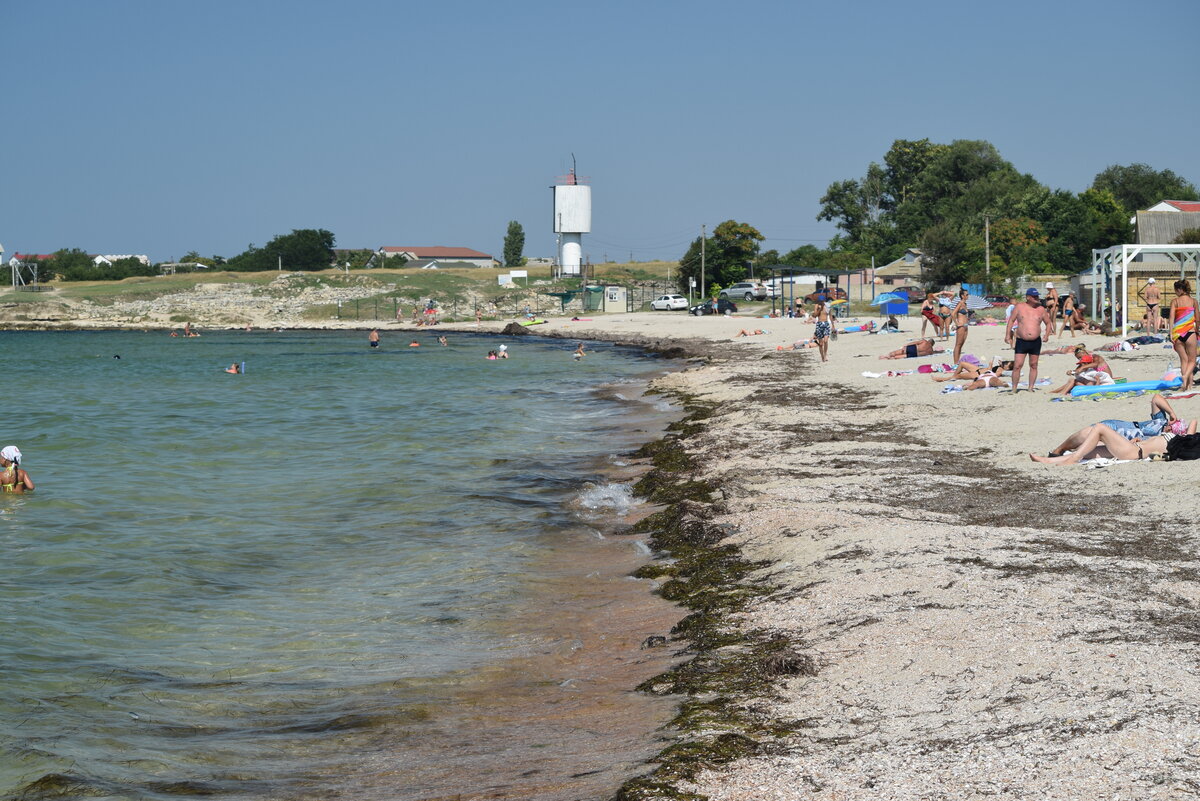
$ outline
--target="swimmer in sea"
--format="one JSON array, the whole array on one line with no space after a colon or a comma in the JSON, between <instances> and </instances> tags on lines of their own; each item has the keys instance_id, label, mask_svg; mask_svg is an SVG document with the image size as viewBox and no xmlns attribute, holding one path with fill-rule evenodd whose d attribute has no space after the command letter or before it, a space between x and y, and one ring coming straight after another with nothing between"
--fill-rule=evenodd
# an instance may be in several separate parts
<instances>
[{"instance_id":1,"label":"swimmer in sea","mask_svg":"<svg viewBox=\"0 0 1200 801\"><path fill-rule=\"evenodd\" d=\"M411 348L416 347L420 347L420 343L416 340L412 340L409 344L410 349Z\"/></svg>"},{"instance_id":2,"label":"swimmer in sea","mask_svg":"<svg viewBox=\"0 0 1200 801\"><path fill-rule=\"evenodd\" d=\"M35 489L34 484L26 472L19 467L21 459L21 452L16 446L10 445L0 450L0 492L20 494Z\"/></svg>"},{"instance_id":3,"label":"swimmer in sea","mask_svg":"<svg viewBox=\"0 0 1200 801\"><path fill-rule=\"evenodd\" d=\"M443 335L438 337L438 341L440 345L444 347L448 346L448 341L447 337Z\"/></svg>"},{"instance_id":4,"label":"swimmer in sea","mask_svg":"<svg viewBox=\"0 0 1200 801\"><path fill-rule=\"evenodd\" d=\"M485 358L488 360L495 360L498 358L495 351L493 350L488 352L487 356Z\"/></svg>"},{"instance_id":5,"label":"swimmer in sea","mask_svg":"<svg viewBox=\"0 0 1200 801\"><path fill-rule=\"evenodd\" d=\"M577 347L573 353L573 358L577 361L581 360L585 354L584 343L581 342Z\"/></svg>"},{"instance_id":6,"label":"swimmer in sea","mask_svg":"<svg viewBox=\"0 0 1200 801\"><path fill-rule=\"evenodd\" d=\"M233 363L223 371L230 374L241 374L241 369L239 363Z\"/></svg>"},{"instance_id":7,"label":"swimmer in sea","mask_svg":"<svg viewBox=\"0 0 1200 801\"><path fill-rule=\"evenodd\" d=\"M377 329L372 329L368 336L369 346L372 349L380 347L380 336Z\"/></svg>"}]
</instances>

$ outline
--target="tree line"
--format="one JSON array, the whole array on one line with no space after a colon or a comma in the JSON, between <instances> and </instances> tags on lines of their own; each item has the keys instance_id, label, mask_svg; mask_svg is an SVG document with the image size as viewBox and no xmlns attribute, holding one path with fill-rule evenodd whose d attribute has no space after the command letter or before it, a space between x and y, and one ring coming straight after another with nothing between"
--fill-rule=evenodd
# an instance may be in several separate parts
<instances>
[{"instance_id":1,"label":"tree line","mask_svg":"<svg viewBox=\"0 0 1200 801\"><path fill-rule=\"evenodd\" d=\"M219 256L203 257L194 251L187 253L179 262L246 272L275 270L281 267L290 271L319 271L335 266L345 266L350 269L362 269L375 264L375 252L370 249L345 250L335 254L335 235L326 229L294 229L291 233L278 235L260 248L251 243L245 251L226 260ZM134 258L117 260L111 264L95 264L92 257L79 248L59 249L38 265L39 280L46 281L57 279L68 281L118 280L135 276L151 276L159 274L162 264L147 265ZM508 223L504 244L504 254L507 267L523 266L524 231L518 221ZM404 258L392 258L387 261L390 266L402 266Z\"/></svg>"},{"instance_id":2,"label":"tree line","mask_svg":"<svg viewBox=\"0 0 1200 801\"><path fill-rule=\"evenodd\" d=\"M1091 250L1132 241L1131 216L1163 199L1184 200L1200 198L1195 185L1170 170L1156 170L1144 164L1111 165L1096 175L1090 187L1078 194L1045 186L1001 157L997 149L987 141L959 140L943 145L925 139L894 141L881 163L870 162L863 177L833 182L822 197L818 220L834 221L840 231L824 249L807 244L782 254L778 250L759 251L764 236L750 224L729 220L718 225L708 237L695 239L680 260L680 285L684 290L700 273L703 248L706 285L726 286L746 278L754 267L780 264L839 272L862 269L874 259L878 267L900 257L908 247L921 249L929 286L984 280L986 271L995 285L1029 274L1076 273L1090 266ZM1183 241L1197 241L1200 231L1182 235ZM990 249L985 243L985 227L989 229Z\"/></svg>"}]
</instances>

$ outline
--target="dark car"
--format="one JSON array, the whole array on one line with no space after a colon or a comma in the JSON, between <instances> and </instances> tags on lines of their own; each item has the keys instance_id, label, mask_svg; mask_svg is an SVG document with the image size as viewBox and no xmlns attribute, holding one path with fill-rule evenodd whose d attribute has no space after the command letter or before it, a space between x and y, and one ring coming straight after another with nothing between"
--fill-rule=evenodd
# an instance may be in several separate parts
<instances>
[{"instance_id":1,"label":"dark car","mask_svg":"<svg viewBox=\"0 0 1200 801\"><path fill-rule=\"evenodd\" d=\"M905 294L910 303L923 302L927 296L927 291L915 286L906 286L893 290L888 290L901 294Z\"/></svg>"},{"instance_id":2,"label":"dark car","mask_svg":"<svg viewBox=\"0 0 1200 801\"><path fill-rule=\"evenodd\" d=\"M840 300L844 300L848 297L845 291L835 287L831 287L820 291L811 293L805 296L804 300L808 302L815 302L823 295L832 299Z\"/></svg>"},{"instance_id":3,"label":"dark car","mask_svg":"<svg viewBox=\"0 0 1200 801\"><path fill-rule=\"evenodd\" d=\"M718 300L709 300L694 306L689 309L689 313L698 316L714 314L723 314L737 312L739 307L733 302L723 297Z\"/></svg>"},{"instance_id":4,"label":"dark car","mask_svg":"<svg viewBox=\"0 0 1200 801\"><path fill-rule=\"evenodd\" d=\"M994 306L1006 306L1011 302L1011 298L1007 296L995 294L985 295L985 300L992 304Z\"/></svg>"}]
</instances>

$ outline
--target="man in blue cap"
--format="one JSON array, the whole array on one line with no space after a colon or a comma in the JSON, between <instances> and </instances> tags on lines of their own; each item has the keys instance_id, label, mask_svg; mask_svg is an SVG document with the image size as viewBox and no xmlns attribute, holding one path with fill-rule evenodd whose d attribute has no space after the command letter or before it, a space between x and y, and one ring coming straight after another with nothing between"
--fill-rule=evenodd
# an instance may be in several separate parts
<instances>
[{"instance_id":1,"label":"man in blue cap","mask_svg":"<svg viewBox=\"0 0 1200 801\"><path fill-rule=\"evenodd\" d=\"M1008 323L1014 335L1014 349L1015 353L1011 387L1013 394L1017 392L1020 375L1027 355L1029 357L1030 371L1029 388L1032 392L1036 387L1037 371L1042 342L1047 340L1054 326L1046 308L1042 305L1037 288L1029 288L1025 294L1025 303L1016 306Z\"/></svg>"}]
</instances>

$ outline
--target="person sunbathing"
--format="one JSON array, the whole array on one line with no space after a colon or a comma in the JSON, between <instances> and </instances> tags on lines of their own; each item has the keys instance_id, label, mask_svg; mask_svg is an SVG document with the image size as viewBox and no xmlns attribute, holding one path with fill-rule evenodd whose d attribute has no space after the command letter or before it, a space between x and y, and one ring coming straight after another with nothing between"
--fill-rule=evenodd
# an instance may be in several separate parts
<instances>
[{"instance_id":1,"label":"person sunbathing","mask_svg":"<svg viewBox=\"0 0 1200 801\"><path fill-rule=\"evenodd\" d=\"M746 337L758 335L763 335L769 333L766 331L761 329L757 329L750 331L743 329L735 336L738 337Z\"/></svg>"},{"instance_id":2,"label":"person sunbathing","mask_svg":"<svg viewBox=\"0 0 1200 801\"><path fill-rule=\"evenodd\" d=\"M944 352L944 348L940 346L935 346L933 337L911 341L901 348L880 356L879 359L898 359L922 357Z\"/></svg>"},{"instance_id":3,"label":"person sunbathing","mask_svg":"<svg viewBox=\"0 0 1200 801\"><path fill-rule=\"evenodd\" d=\"M1010 360L1000 362L998 366L994 367L985 366L971 361L961 360L956 367L952 374L943 376L930 376L936 382L943 382L964 379L975 381L984 373L1008 372L1012 370L1014 362Z\"/></svg>"},{"instance_id":4,"label":"person sunbathing","mask_svg":"<svg viewBox=\"0 0 1200 801\"><path fill-rule=\"evenodd\" d=\"M1197 430L1197 420L1186 422L1179 418L1166 399L1161 394L1154 394L1150 399L1151 419L1140 422L1111 419L1103 419L1100 423L1117 432L1130 441L1136 441L1160 435L1165 431L1175 434L1194 434ZM1065 452L1077 450L1083 442L1092 427L1088 426L1072 434L1048 454L1051 457L1062 456Z\"/></svg>"},{"instance_id":5,"label":"person sunbathing","mask_svg":"<svg viewBox=\"0 0 1200 801\"><path fill-rule=\"evenodd\" d=\"M1170 432L1136 441L1130 441L1121 434L1103 423L1097 423L1083 430L1083 436L1076 449L1071 453L1054 456L1040 456L1030 453L1031 460L1039 463L1059 465L1066 464L1076 464L1085 459L1096 458L1111 458L1125 460L1140 460L1148 456L1166 453L1168 443L1177 435Z\"/></svg>"}]
</instances>

